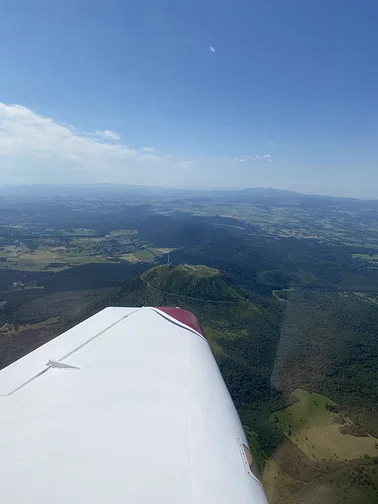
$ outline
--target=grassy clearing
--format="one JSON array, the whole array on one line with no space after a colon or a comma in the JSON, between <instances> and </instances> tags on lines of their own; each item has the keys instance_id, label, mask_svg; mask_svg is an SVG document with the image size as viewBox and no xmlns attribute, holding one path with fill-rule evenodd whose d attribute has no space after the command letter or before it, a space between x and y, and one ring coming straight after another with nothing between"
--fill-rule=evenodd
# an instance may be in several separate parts
<instances>
[{"instance_id":1,"label":"grassy clearing","mask_svg":"<svg viewBox=\"0 0 378 504\"><path fill-rule=\"evenodd\" d=\"M0 335L5 336L13 336L21 332L28 330L33 330L51 327L55 325L60 321L60 317L49 317L48 319L41 321L37 323L33 323L22 325L18 325L7 323L0 327Z\"/></svg>"},{"instance_id":2,"label":"grassy clearing","mask_svg":"<svg viewBox=\"0 0 378 504\"><path fill-rule=\"evenodd\" d=\"M85 264L94 263L106 263L110 262L107 258L101 255L87 255L86 251L82 250L74 251L73 250L69 251L61 247L45 248L44 247L32 252L22 252L16 257L12 258L12 261L4 264L3 267L10 267L13 269L19 269L27 271L40 271L44 270L53 271L61 271L69 267Z\"/></svg>"},{"instance_id":3,"label":"grassy clearing","mask_svg":"<svg viewBox=\"0 0 378 504\"><path fill-rule=\"evenodd\" d=\"M64 263L59 257L58 253L44 248L41 248L34 252L29 252L21 254L17 257L17 264L16 269L19 269L33 271L40 271L46 268L49 264L54 263ZM65 268L65 264L60 264L59 267L51 268L51 271L59 271Z\"/></svg>"},{"instance_id":4,"label":"grassy clearing","mask_svg":"<svg viewBox=\"0 0 378 504\"><path fill-rule=\"evenodd\" d=\"M120 230L114 231L103 237L92 236L91 230L78 230L74 233L68 229L69 234L58 237L40 237L33 240L33 249L28 246L28 240L24 242L20 240L11 245L0 246L0 253L1 267L31 271L40 271L45 270L57 272L69 267L95 263L105 263L119 261L119 254L134 253L134 247L137 251L141 245L138 239L138 233L134 230ZM151 260L156 256L150 250L137 252L142 256L138 259L143 261Z\"/></svg>"},{"instance_id":5,"label":"grassy clearing","mask_svg":"<svg viewBox=\"0 0 378 504\"><path fill-rule=\"evenodd\" d=\"M176 249L172 248L151 248L150 250L156 255L163 255L171 252Z\"/></svg>"},{"instance_id":6,"label":"grassy clearing","mask_svg":"<svg viewBox=\"0 0 378 504\"><path fill-rule=\"evenodd\" d=\"M199 278L206 278L215 276L220 274L219 270L209 267L202 265L190 265L186 264L184 265L175 267L179 270L182 270L188 272L193 272L194 275Z\"/></svg>"},{"instance_id":7,"label":"grassy clearing","mask_svg":"<svg viewBox=\"0 0 378 504\"><path fill-rule=\"evenodd\" d=\"M18 246L9 245L4 247L2 251L4 256L7 257L12 257L17 256L18 253L20 253L20 251L24 250L23 248Z\"/></svg>"},{"instance_id":8,"label":"grassy clearing","mask_svg":"<svg viewBox=\"0 0 378 504\"><path fill-rule=\"evenodd\" d=\"M339 429L340 425L334 424L300 430L295 433L292 439L299 448L311 458L315 460L325 459L328 460L351 460L361 458L366 454L370 457L378 457L377 439L373 437L357 437L347 434L342 434Z\"/></svg>"},{"instance_id":9,"label":"grassy clearing","mask_svg":"<svg viewBox=\"0 0 378 504\"><path fill-rule=\"evenodd\" d=\"M148 249L144 249L142 250L138 250L134 252L133 251L133 255L142 261L146 261L148 262L154 259L155 256L152 251Z\"/></svg>"},{"instance_id":10,"label":"grassy clearing","mask_svg":"<svg viewBox=\"0 0 378 504\"><path fill-rule=\"evenodd\" d=\"M310 458L314 460L349 460L361 458L365 455L372 457L378 457L378 440L372 436L366 437L358 437L347 434L342 434L339 429L340 425L334 422L338 414L326 410L326 404L337 406L334 402L328 398L319 394L297 389L292 395L293 400L298 401L282 410L274 412L269 416L269 420L278 428ZM345 421L350 423L349 418Z\"/></svg>"},{"instance_id":11,"label":"grassy clearing","mask_svg":"<svg viewBox=\"0 0 378 504\"><path fill-rule=\"evenodd\" d=\"M7 245L0 247L0 257L6 260L11 261L17 259L17 258L20 254L27 253L29 249L22 243L18 243L20 244L11 245Z\"/></svg>"},{"instance_id":12,"label":"grassy clearing","mask_svg":"<svg viewBox=\"0 0 378 504\"><path fill-rule=\"evenodd\" d=\"M286 435L290 431L332 424L335 414L328 411L325 408L326 403L333 405L337 404L326 397L316 393L312 393L301 389L296 389L292 395L292 399L296 402L292 405L278 412L274 413L274 417L277 417L283 431Z\"/></svg>"},{"instance_id":13,"label":"grassy clearing","mask_svg":"<svg viewBox=\"0 0 378 504\"><path fill-rule=\"evenodd\" d=\"M120 257L120 259L125 260L131 263L137 263L141 262L139 258L138 258L132 253L128 253L130 254L122 254Z\"/></svg>"},{"instance_id":14,"label":"grassy clearing","mask_svg":"<svg viewBox=\"0 0 378 504\"><path fill-rule=\"evenodd\" d=\"M154 262L155 258L163 255L169 252L174 249L156 248L147 248L143 249L127 254L123 254L119 257L123 260L126 260L131 263L144 262Z\"/></svg>"},{"instance_id":15,"label":"grassy clearing","mask_svg":"<svg viewBox=\"0 0 378 504\"><path fill-rule=\"evenodd\" d=\"M206 338L209 344L213 354L216 358L225 357L230 357L224 351L221 346L217 343L216 338L218 336L214 330L214 329L208 326L203 326L202 328L204 332Z\"/></svg>"},{"instance_id":16,"label":"grassy clearing","mask_svg":"<svg viewBox=\"0 0 378 504\"><path fill-rule=\"evenodd\" d=\"M72 248L72 246L74 250L80 250L87 253L94 252L96 248L97 245L103 241L103 238L85 238L80 237L76 238L72 238L70 241L70 247L62 247L62 252L69 252Z\"/></svg>"},{"instance_id":17,"label":"grassy clearing","mask_svg":"<svg viewBox=\"0 0 378 504\"><path fill-rule=\"evenodd\" d=\"M132 253L127 254L123 254L119 257L123 260L126 260L131 263L147 262L153 262L155 258L155 254L148 249L144 249L142 250L138 250Z\"/></svg>"},{"instance_id":18,"label":"grassy clearing","mask_svg":"<svg viewBox=\"0 0 378 504\"><path fill-rule=\"evenodd\" d=\"M123 237L137 236L138 235L138 231L137 230L121 229L119 230L117 230L113 231L106 235L106 238L110 238Z\"/></svg>"}]
</instances>

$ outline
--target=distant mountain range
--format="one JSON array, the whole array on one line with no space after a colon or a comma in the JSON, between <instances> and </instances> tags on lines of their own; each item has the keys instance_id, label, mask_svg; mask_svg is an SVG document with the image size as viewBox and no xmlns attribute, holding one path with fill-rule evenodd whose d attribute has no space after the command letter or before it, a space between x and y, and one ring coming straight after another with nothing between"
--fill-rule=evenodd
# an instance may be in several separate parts
<instances>
[{"instance_id":1,"label":"distant mountain range","mask_svg":"<svg viewBox=\"0 0 378 504\"><path fill-rule=\"evenodd\" d=\"M68 184L60 185L36 184L34 185L0 185L0 198L15 197L65 197L69 196L78 197L114 196L136 198L175 198L214 199L229 200L235 202L251 201L258 202L273 201L289 204L305 202L332 203L340 202L367 205L375 205L378 209L378 200L362 200L354 198L340 197L325 195L318 195L299 193L294 191L271 188L219 189L178 188L166 187L146 186L123 184L84 184L74 185Z\"/></svg>"}]
</instances>

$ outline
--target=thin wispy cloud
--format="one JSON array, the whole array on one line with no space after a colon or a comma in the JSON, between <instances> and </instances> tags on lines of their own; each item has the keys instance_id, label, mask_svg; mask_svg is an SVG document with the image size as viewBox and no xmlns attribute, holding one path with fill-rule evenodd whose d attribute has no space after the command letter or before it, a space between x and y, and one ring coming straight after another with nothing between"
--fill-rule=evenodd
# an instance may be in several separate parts
<instances>
[{"instance_id":1,"label":"thin wispy cloud","mask_svg":"<svg viewBox=\"0 0 378 504\"><path fill-rule=\"evenodd\" d=\"M155 149L152 147L143 147L141 150L145 152L155 152Z\"/></svg>"},{"instance_id":2,"label":"thin wispy cloud","mask_svg":"<svg viewBox=\"0 0 378 504\"><path fill-rule=\"evenodd\" d=\"M94 137L102 138L108 140L120 140L120 135L110 130L105 130L101 131L96 131L92 133L90 133L90 136L96 136Z\"/></svg>"},{"instance_id":3,"label":"thin wispy cloud","mask_svg":"<svg viewBox=\"0 0 378 504\"><path fill-rule=\"evenodd\" d=\"M215 48L213 46L209 46L209 50L210 52L215 53Z\"/></svg>"},{"instance_id":4,"label":"thin wispy cloud","mask_svg":"<svg viewBox=\"0 0 378 504\"><path fill-rule=\"evenodd\" d=\"M253 161L263 160L265 159L271 162L272 160L272 155L270 154L265 154L263 155L254 155L256 156L251 155L241 156L235 157L231 159L231 162L237 163L238 162Z\"/></svg>"}]
</instances>

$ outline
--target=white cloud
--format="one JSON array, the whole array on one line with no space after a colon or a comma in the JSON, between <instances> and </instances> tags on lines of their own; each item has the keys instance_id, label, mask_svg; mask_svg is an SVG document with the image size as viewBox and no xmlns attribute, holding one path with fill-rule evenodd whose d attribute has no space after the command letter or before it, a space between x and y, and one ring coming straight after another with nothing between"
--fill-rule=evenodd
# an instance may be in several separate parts
<instances>
[{"instance_id":1,"label":"white cloud","mask_svg":"<svg viewBox=\"0 0 378 504\"><path fill-rule=\"evenodd\" d=\"M263 158L267 159L272 158L271 154L267 154L263 155Z\"/></svg>"},{"instance_id":2,"label":"white cloud","mask_svg":"<svg viewBox=\"0 0 378 504\"><path fill-rule=\"evenodd\" d=\"M42 158L57 157L61 160L80 162L92 162L99 159L126 160L132 159L136 155L136 151L124 145L100 142L88 135L79 133L72 127L60 124L50 119L37 114L29 109L20 105L7 105L0 102L0 157L35 157Z\"/></svg>"},{"instance_id":3,"label":"white cloud","mask_svg":"<svg viewBox=\"0 0 378 504\"><path fill-rule=\"evenodd\" d=\"M110 140L120 140L120 135L110 130L105 130L103 131L96 131L89 135Z\"/></svg>"},{"instance_id":4,"label":"white cloud","mask_svg":"<svg viewBox=\"0 0 378 504\"><path fill-rule=\"evenodd\" d=\"M140 183L164 183L164 177L170 178L173 164L170 156L156 155L152 147L146 147L140 150L133 149L122 143L113 141L119 139L119 135L110 130L83 132L73 126L60 123L51 118L45 117L21 105L8 105L0 102L0 183L89 183L93 182Z\"/></svg>"},{"instance_id":5,"label":"white cloud","mask_svg":"<svg viewBox=\"0 0 378 504\"><path fill-rule=\"evenodd\" d=\"M209 48L210 52L215 53L215 48L213 46L209 46Z\"/></svg>"}]
</instances>

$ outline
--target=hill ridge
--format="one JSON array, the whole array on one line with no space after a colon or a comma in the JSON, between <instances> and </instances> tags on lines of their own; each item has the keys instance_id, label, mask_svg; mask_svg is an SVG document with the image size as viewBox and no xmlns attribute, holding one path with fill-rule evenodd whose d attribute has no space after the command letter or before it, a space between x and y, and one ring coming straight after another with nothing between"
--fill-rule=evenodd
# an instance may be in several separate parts
<instances>
[{"instance_id":1,"label":"hill ridge","mask_svg":"<svg viewBox=\"0 0 378 504\"><path fill-rule=\"evenodd\" d=\"M160 293L175 296L183 297L196 300L208 301L222 303L232 303L237 302L245 298L230 282L223 273L216 269L201 265L190 265L186 264L169 267L160 265L144 272L140 277L142 281L148 288Z\"/></svg>"},{"instance_id":2,"label":"hill ridge","mask_svg":"<svg viewBox=\"0 0 378 504\"><path fill-rule=\"evenodd\" d=\"M161 293L201 301L210 301L216 303L234 303L240 301L242 297L232 285L231 287L223 274L218 270L201 265L195 266L186 264L168 268L165 266L157 266L142 273L140 277L142 281L148 288ZM223 298L218 300L214 295L211 297L204 297L204 295L198 295L202 292L208 292L207 296L212 292L217 292ZM230 294L230 299L224 299L225 294ZM182 283L178 282L181 276Z\"/></svg>"}]
</instances>

